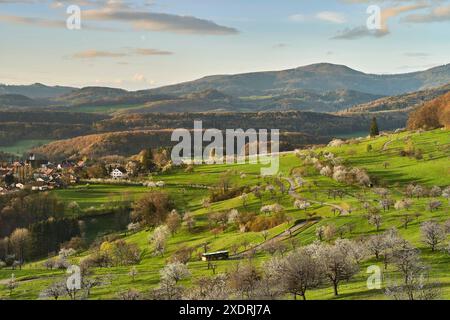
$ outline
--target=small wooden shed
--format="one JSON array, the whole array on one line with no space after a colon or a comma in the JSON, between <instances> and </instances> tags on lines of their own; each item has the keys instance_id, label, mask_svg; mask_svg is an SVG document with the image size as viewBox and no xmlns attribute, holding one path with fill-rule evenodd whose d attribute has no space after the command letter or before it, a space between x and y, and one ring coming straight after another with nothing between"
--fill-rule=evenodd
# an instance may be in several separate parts
<instances>
[{"instance_id":1,"label":"small wooden shed","mask_svg":"<svg viewBox=\"0 0 450 320\"><path fill-rule=\"evenodd\" d=\"M227 260L229 257L229 252L227 251L219 251L215 252L207 253L202 254L202 261L210 261L223 260Z\"/></svg>"}]
</instances>

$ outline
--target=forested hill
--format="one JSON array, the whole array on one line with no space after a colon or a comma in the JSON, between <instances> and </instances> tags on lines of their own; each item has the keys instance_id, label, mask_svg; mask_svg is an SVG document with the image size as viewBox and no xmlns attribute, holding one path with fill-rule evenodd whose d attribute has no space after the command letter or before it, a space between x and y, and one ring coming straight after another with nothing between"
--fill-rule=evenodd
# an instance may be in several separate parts
<instances>
[{"instance_id":1,"label":"forested hill","mask_svg":"<svg viewBox=\"0 0 450 320\"><path fill-rule=\"evenodd\" d=\"M234 96L245 96L284 92L298 89L311 90L323 92L342 89L351 90L378 95L395 95L443 85L450 82L450 64L437 67L428 70L410 73L378 75L360 72L343 65L338 65L326 63L319 63L293 69L279 71L259 72L231 75L222 75L210 76L197 80L151 90L149 91L154 93L175 94L183 94L212 88Z\"/></svg>"}]
</instances>

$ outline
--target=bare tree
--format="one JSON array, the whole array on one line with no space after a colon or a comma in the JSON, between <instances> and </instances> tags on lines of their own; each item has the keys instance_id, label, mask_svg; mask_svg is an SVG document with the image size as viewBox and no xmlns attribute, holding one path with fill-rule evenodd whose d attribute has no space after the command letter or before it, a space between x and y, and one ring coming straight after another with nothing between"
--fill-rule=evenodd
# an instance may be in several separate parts
<instances>
[{"instance_id":1,"label":"bare tree","mask_svg":"<svg viewBox=\"0 0 450 320\"><path fill-rule=\"evenodd\" d=\"M335 241L335 245L348 253L349 257L358 263L362 262L368 256L369 252L365 242L360 240L338 239Z\"/></svg>"},{"instance_id":2,"label":"bare tree","mask_svg":"<svg viewBox=\"0 0 450 320\"><path fill-rule=\"evenodd\" d=\"M299 295L306 301L306 294L307 290L317 287L321 283L322 277L322 271L321 269L322 265L303 247L292 252L283 260L281 272L280 276L282 281L282 285L285 292L292 294L295 300Z\"/></svg>"},{"instance_id":3,"label":"bare tree","mask_svg":"<svg viewBox=\"0 0 450 320\"><path fill-rule=\"evenodd\" d=\"M193 214L189 212L186 212L183 216L183 221L184 223L187 227L189 232L192 232L196 224L196 222Z\"/></svg>"},{"instance_id":4,"label":"bare tree","mask_svg":"<svg viewBox=\"0 0 450 320\"><path fill-rule=\"evenodd\" d=\"M62 296L66 295L66 281L59 281L52 283L45 289L41 292L40 297L43 298L54 298L52 299L57 300Z\"/></svg>"},{"instance_id":5,"label":"bare tree","mask_svg":"<svg viewBox=\"0 0 450 320\"><path fill-rule=\"evenodd\" d=\"M231 293L227 285L228 280L228 276L225 274L220 274L213 277L202 277L194 281L194 286L190 290L186 291L185 296L182 298L189 300L228 300Z\"/></svg>"},{"instance_id":6,"label":"bare tree","mask_svg":"<svg viewBox=\"0 0 450 320\"><path fill-rule=\"evenodd\" d=\"M442 202L441 202L437 200L432 200L430 201L429 201L427 205L429 210L431 211L429 212L434 212L432 211L437 210L442 206Z\"/></svg>"},{"instance_id":7,"label":"bare tree","mask_svg":"<svg viewBox=\"0 0 450 320\"><path fill-rule=\"evenodd\" d=\"M311 205L309 202L300 200L296 200L294 203L294 207L300 210L302 210L306 211Z\"/></svg>"},{"instance_id":8,"label":"bare tree","mask_svg":"<svg viewBox=\"0 0 450 320\"><path fill-rule=\"evenodd\" d=\"M385 268L386 270L388 266L388 265L393 259L394 254L396 250L400 247L404 246L405 242L406 241L399 236L397 229L393 228L392 228L383 233L383 243L381 249L381 255L383 256L383 260Z\"/></svg>"},{"instance_id":9,"label":"bare tree","mask_svg":"<svg viewBox=\"0 0 450 320\"><path fill-rule=\"evenodd\" d=\"M404 283L406 285L410 284L415 275L416 274L421 272L425 269L420 260L419 254L419 250L412 247L408 242L404 242L402 246L395 251L393 257L394 264L399 272L402 274Z\"/></svg>"},{"instance_id":10,"label":"bare tree","mask_svg":"<svg viewBox=\"0 0 450 320\"><path fill-rule=\"evenodd\" d=\"M382 220L383 220L381 215L377 214L371 214L368 219L370 224L376 227L376 231L378 232L382 224Z\"/></svg>"},{"instance_id":11,"label":"bare tree","mask_svg":"<svg viewBox=\"0 0 450 320\"><path fill-rule=\"evenodd\" d=\"M411 199L403 199L395 202L394 207L396 210L400 210L404 209L409 210L411 207L413 203Z\"/></svg>"},{"instance_id":12,"label":"bare tree","mask_svg":"<svg viewBox=\"0 0 450 320\"><path fill-rule=\"evenodd\" d=\"M163 225L161 225L155 229L151 238L150 237L150 241L154 246L154 253L155 255L159 254L163 257L165 250L170 233L170 232L167 226Z\"/></svg>"},{"instance_id":13,"label":"bare tree","mask_svg":"<svg viewBox=\"0 0 450 320\"><path fill-rule=\"evenodd\" d=\"M449 219L445 221L444 225L444 229L447 234L449 234L450 232L450 219Z\"/></svg>"},{"instance_id":14,"label":"bare tree","mask_svg":"<svg viewBox=\"0 0 450 320\"><path fill-rule=\"evenodd\" d=\"M134 265L130 270L128 274L131 278L134 283L136 277L138 273L138 271L136 267Z\"/></svg>"},{"instance_id":15,"label":"bare tree","mask_svg":"<svg viewBox=\"0 0 450 320\"><path fill-rule=\"evenodd\" d=\"M366 244L367 248L375 257L378 261L380 258L380 256L383 249L384 243L384 239L383 235L379 234L371 236L367 239Z\"/></svg>"},{"instance_id":16,"label":"bare tree","mask_svg":"<svg viewBox=\"0 0 450 320\"><path fill-rule=\"evenodd\" d=\"M429 282L427 268L422 263L419 256L419 251L406 242L405 241L402 247L395 251L394 256L394 263L397 269L403 277L402 283L396 283L388 285L386 289L386 294L398 300L431 300L439 298L440 294L440 287L438 283Z\"/></svg>"},{"instance_id":17,"label":"bare tree","mask_svg":"<svg viewBox=\"0 0 450 320\"><path fill-rule=\"evenodd\" d=\"M169 213L166 219L166 224L168 228L172 235L174 235L180 227L181 225L181 218L177 211L176 210L172 210L171 213Z\"/></svg>"},{"instance_id":18,"label":"bare tree","mask_svg":"<svg viewBox=\"0 0 450 320\"><path fill-rule=\"evenodd\" d=\"M11 274L11 275L10 279L6 282L5 286L8 290L9 291L9 295L12 296L13 291L18 287L18 283L17 282L14 274Z\"/></svg>"},{"instance_id":19,"label":"bare tree","mask_svg":"<svg viewBox=\"0 0 450 320\"><path fill-rule=\"evenodd\" d=\"M30 242L31 238L30 233L27 229L17 229L11 234L10 239L10 243L14 253L19 262L20 269L24 262L26 257L29 250Z\"/></svg>"},{"instance_id":20,"label":"bare tree","mask_svg":"<svg viewBox=\"0 0 450 320\"><path fill-rule=\"evenodd\" d=\"M384 210L382 211L386 211L390 210L391 206L394 205L394 201L392 199L388 198L384 198L379 201L379 203L380 207Z\"/></svg>"},{"instance_id":21,"label":"bare tree","mask_svg":"<svg viewBox=\"0 0 450 320\"><path fill-rule=\"evenodd\" d=\"M323 226L319 226L321 227L316 228L316 237L317 237L319 241L323 241L324 237L324 231L325 227Z\"/></svg>"},{"instance_id":22,"label":"bare tree","mask_svg":"<svg viewBox=\"0 0 450 320\"><path fill-rule=\"evenodd\" d=\"M413 187L412 191L412 195L416 197L417 197L417 199L426 195L426 189L419 185L417 185Z\"/></svg>"},{"instance_id":23,"label":"bare tree","mask_svg":"<svg viewBox=\"0 0 450 320\"><path fill-rule=\"evenodd\" d=\"M120 291L117 295L117 297L119 300L130 301L141 300L142 298L142 294L138 291L134 289L128 289L128 290L121 292Z\"/></svg>"},{"instance_id":24,"label":"bare tree","mask_svg":"<svg viewBox=\"0 0 450 320\"><path fill-rule=\"evenodd\" d=\"M444 228L438 223L435 221L432 220L422 223L420 228L421 229L422 237L423 242L431 247L432 252L434 252L437 246L441 243L446 240L446 234Z\"/></svg>"},{"instance_id":25,"label":"bare tree","mask_svg":"<svg viewBox=\"0 0 450 320\"><path fill-rule=\"evenodd\" d=\"M174 262L167 265L162 269L160 273L163 280L171 281L175 283L176 284L181 280L190 277L190 273L186 265L182 263L178 262Z\"/></svg>"},{"instance_id":26,"label":"bare tree","mask_svg":"<svg viewBox=\"0 0 450 320\"><path fill-rule=\"evenodd\" d=\"M260 275L255 266L251 263L243 264L238 262L232 269L228 274L228 279L230 288L234 290L238 295L242 299L250 299L254 297L258 282L260 279Z\"/></svg>"},{"instance_id":27,"label":"bare tree","mask_svg":"<svg viewBox=\"0 0 450 320\"><path fill-rule=\"evenodd\" d=\"M407 229L410 222L414 221L414 216L410 214L406 214L406 213L401 215L400 219L405 230L406 229Z\"/></svg>"},{"instance_id":28,"label":"bare tree","mask_svg":"<svg viewBox=\"0 0 450 320\"><path fill-rule=\"evenodd\" d=\"M281 253L282 254L286 251L286 247L282 241L273 239L264 244L264 248L269 254L273 256L274 255L277 253Z\"/></svg>"},{"instance_id":29,"label":"bare tree","mask_svg":"<svg viewBox=\"0 0 450 320\"><path fill-rule=\"evenodd\" d=\"M442 189L438 186L434 186L430 189L430 192L429 193L431 197L437 197L441 196L442 192Z\"/></svg>"},{"instance_id":30,"label":"bare tree","mask_svg":"<svg viewBox=\"0 0 450 320\"><path fill-rule=\"evenodd\" d=\"M262 265L262 278L258 281L256 289L256 298L266 300L272 300L276 299L284 294L282 283L282 271L283 259L278 257L273 257L265 261Z\"/></svg>"},{"instance_id":31,"label":"bare tree","mask_svg":"<svg viewBox=\"0 0 450 320\"><path fill-rule=\"evenodd\" d=\"M442 197L446 198L450 203L450 186L446 187L442 192Z\"/></svg>"},{"instance_id":32,"label":"bare tree","mask_svg":"<svg viewBox=\"0 0 450 320\"><path fill-rule=\"evenodd\" d=\"M162 278L158 287L150 291L150 295L151 299L156 300L180 300L182 297L184 290L184 288L173 281Z\"/></svg>"},{"instance_id":33,"label":"bare tree","mask_svg":"<svg viewBox=\"0 0 450 320\"><path fill-rule=\"evenodd\" d=\"M339 295L338 294L338 287L341 281L348 280L352 278L359 270L358 265L354 259L352 259L348 253L340 247L335 245L323 245L319 247L318 253L316 253L318 261L320 261L326 277L329 279L333 286L335 296Z\"/></svg>"}]
</instances>

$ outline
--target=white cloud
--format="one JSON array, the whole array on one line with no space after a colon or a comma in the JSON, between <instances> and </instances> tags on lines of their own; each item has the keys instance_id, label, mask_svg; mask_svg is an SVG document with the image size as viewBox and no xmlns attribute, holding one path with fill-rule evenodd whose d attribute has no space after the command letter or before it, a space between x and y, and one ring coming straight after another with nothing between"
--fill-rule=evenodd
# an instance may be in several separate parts
<instances>
[{"instance_id":1,"label":"white cloud","mask_svg":"<svg viewBox=\"0 0 450 320\"><path fill-rule=\"evenodd\" d=\"M361 38L366 37L374 37L379 38L389 34L389 31L383 29L377 30L370 30L365 26L358 26L360 27L348 28L340 31L338 34L331 38L331 39L342 40L352 40Z\"/></svg>"},{"instance_id":2,"label":"white cloud","mask_svg":"<svg viewBox=\"0 0 450 320\"><path fill-rule=\"evenodd\" d=\"M72 55L72 58L81 59L104 58L114 58L131 56L136 55L148 56L159 55L165 56L166 55L172 55L173 53L169 51L165 51L151 48L129 48L120 52L108 51L98 50L92 49L79 52Z\"/></svg>"},{"instance_id":3,"label":"white cloud","mask_svg":"<svg viewBox=\"0 0 450 320\"><path fill-rule=\"evenodd\" d=\"M307 20L306 16L302 14L294 14L290 16L289 15L289 20L293 22L303 22Z\"/></svg>"},{"instance_id":4,"label":"white cloud","mask_svg":"<svg viewBox=\"0 0 450 320\"><path fill-rule=\"evenodd\" d=\"M327 11L323 11L316 14L316 18L317 18L320 20L335 23L341 24L346 22L347 20L343 14L338 12Z\"/></svg>"}]
</instances>

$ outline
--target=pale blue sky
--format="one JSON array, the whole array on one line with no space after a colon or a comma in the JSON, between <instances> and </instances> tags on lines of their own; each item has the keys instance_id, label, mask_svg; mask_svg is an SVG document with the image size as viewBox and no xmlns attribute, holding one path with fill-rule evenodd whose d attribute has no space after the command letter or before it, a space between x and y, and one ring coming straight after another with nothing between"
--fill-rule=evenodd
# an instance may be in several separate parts
<instances>
[{"instance_id":1,"label":"pale blue sky","mask_svg":"<svg viewBox=\"0 0 450 320\"><path fill-rule=\"evenodd\" d=\"M450 62L450 1L438 0L328 0L324 1L304 0L158 0L151 1L112 0L0 0L0 83L17 84L41 83L80 86L96 85L119 87L130 89L142 89L191 80L207 75L283 69L321 62L344 64L361 71L375 73L398 73L425 69ZM382 10L383 33L372 34L365 28L367 17L366 9L371 4L378 4ZM65 26L66 8L73 3L81 7L82 30L68 30Z\"/></svg>"}]
</instances>

